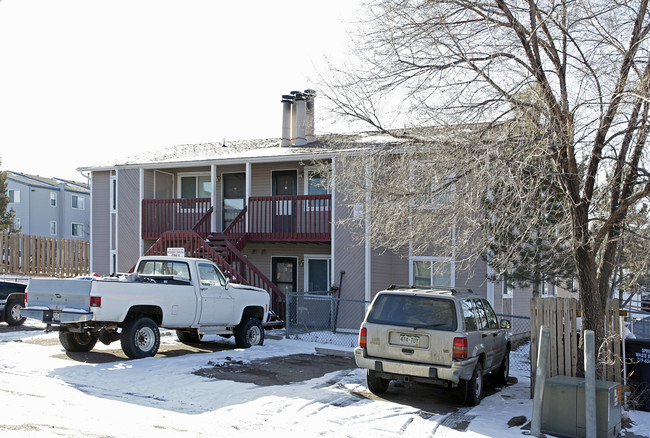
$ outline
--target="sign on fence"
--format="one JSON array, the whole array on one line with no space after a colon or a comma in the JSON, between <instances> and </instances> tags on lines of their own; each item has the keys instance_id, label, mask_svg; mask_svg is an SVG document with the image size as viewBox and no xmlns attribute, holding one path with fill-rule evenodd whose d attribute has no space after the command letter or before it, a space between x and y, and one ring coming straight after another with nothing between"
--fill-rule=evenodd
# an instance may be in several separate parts
<instances>
[{"instance_id":1,"label":"sign on fence","mask_svg":"<svg viewBox=\"0 0 650 438\"><path fill-rule=\"evenodd\" d=\"M60 239L15 233L2 232L0 244L1 255L0 266L0 274L16 275L70 277L89 274L90 255L89 248L89 242L69 239Z\"/></svg>"}]
</instances>

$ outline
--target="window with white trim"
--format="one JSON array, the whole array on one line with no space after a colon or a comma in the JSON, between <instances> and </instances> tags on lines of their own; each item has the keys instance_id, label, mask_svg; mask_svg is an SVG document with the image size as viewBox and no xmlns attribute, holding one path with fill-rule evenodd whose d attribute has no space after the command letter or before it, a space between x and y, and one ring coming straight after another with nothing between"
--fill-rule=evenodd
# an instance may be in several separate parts
<instances>
[{"instance_id":1,"label":"window with white trim","mask_svg":"<svg viewBox=\"0 0 650 438\"><path fill-rule=\"evenodd\" d=\"M76 223L72 223L72 228L71 233L73 237L83 237L84 233L84 224Z\"/></svg>"},{"instance_id":2,"label":"window with white trim","mask_svg":"<svg viewBox=\"0 0 650 438\"><path fill-rule=\"evenodd\" d=\"M455 287L455 266L452 258L446 257L413 257L411 260L411 268L412 272L411 281L414 286L427 287Z\"/></svg>"},{"instance_id":3,"label":"window with white trim","mask_svg":"<svg viewBox=\"0 0 650 438\"><path fill-rule=\"evenodd\" d=\"M17 190L12 189L8 190L9 203L20 203L20 190Z\"/></svg>"},{"instance_id":4,"label":"window with white trim","mask_svg":"<svg viewBox=\"0 0 650 438\"><path fill-rule=\"evenodd\" d=\"M57 193L53 192L50 192L50 206L55 207L56 207L57 203Z\"/></svg>"},{"instance_id":5,"label":"window with white trim","mask_svg":"<svg viewBox=\"0 0 650 438\"><path fill-rule=\"evenodd\" d=\"M21 222L20 218L16 217L14 217L13 224L10 228L10 231L13 231L20 230L21 226Z\"/></svg>"},{"instance_id":6,"label":"window with white trim","mask_svg":"<svg viewBox=\"0 0 650 438\"><path fill-rule=\"evenodd\" d=\"M327 177L313 168L305 168L305 193L308 195L327 195L331 194L331 190L329 186L327 186ZM309 211L325 211L329 210L329 199L314 199L309 201L308 208Z\"/></svg>"},{"instance_id":7,"label":"window with white trim","mask_svg":"<svg viewBox=\"0 0 650 438\"><path fill-rule=\"evenodd\" d=\"M502 295L508 297L512 297L514 292L514 282L513 278L512 273L511 271L506 271L502 276Z\"/></svg>"},{"instance_id":8,"label":"window with white trim","mask_svg":"<svg viewBox=\"0 0 650 438\"><path fill-rule=\"evenodd\" d=\"M85 201L84 197L77 195L72 195L71 200L71 207L74 209L84 210L85 208Z\"/></svg>"},{"instance_id":9,"label":"window with white trim","mask_svg":"<svg viewBox=\"0 0 650 438\"><path fill-rule=\"evenodd\" d=\"M50 221L50 235L54 235L53 236L57 235L57 222L55 221Z\"/></svg>"},{"instance_id":10,"label":"window with white trim","mask_svg":"<svg viewBox=\"0 0 650 438\"><path fill-rule=\"evenodd\" d=\"M555 281L548 279L544 279L541 283L540 288L540 292L542 296L555 296L557 292L557 287L555 283Z\"/></svg>"}]
</instances>

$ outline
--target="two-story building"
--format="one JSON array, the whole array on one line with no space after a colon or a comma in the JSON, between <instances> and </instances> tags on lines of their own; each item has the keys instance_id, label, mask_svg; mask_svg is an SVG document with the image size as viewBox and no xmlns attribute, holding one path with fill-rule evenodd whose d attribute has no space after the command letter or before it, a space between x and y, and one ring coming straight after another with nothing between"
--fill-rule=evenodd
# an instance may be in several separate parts
<instances>
[{"instance_id":1,"label":"two-story building","mask_svg":"<svg viewBox=\"0 0 650 438\"><path fill-rule=\"evenodd\" d=\"M48 178L11 171L7 171L7 187L9 199L8 209L13 209L15 213L14 229L20 229L21 233L37 236L82 240L89 241L90 237L90 191L89 184L56 178Z\"/></svg>"},{"instance_id":2,"label":"two-story building","mask_svg":"<svg viewBox=\"0 0 650 438\"><path fill-rule=\"evenodd\" d=\"M108 163L79 169L90 172L92 205L91 270L101 274L130 271L139 256L148 253L164 254L168 247L183 247L186 255L211 258L238 281L267 289L272 292L275 313L283 315L286 292L321 292L340 285L340 297L361 301L340 310L349 314L350 328L357 328L364 314L365 305L376 293L392 284L442 285L473 290L491 301L497 310L506 313L528 314L529 291L520 301L511 289L486 280L488 266L482 261L469 272L457 272L453 258L432 253L425 257L379 251L369 242L365 245L353 245L349 229L337 226L337 220L359 212L337 205L337 187L330 193L321 183L323 177L313 165L317 161L330 163L335 174L337 156L332 145L344 139L352 147L369 147L370 134L314 136L313 94L308 91L283 97L283 126L281 139L272 139L174 146Z\"/></svg>"}]
</instances>

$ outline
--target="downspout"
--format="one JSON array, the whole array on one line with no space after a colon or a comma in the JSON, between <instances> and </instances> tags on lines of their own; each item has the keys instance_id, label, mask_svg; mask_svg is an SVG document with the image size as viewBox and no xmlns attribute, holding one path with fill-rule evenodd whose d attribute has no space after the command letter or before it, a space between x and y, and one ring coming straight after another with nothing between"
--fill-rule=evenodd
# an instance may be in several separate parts
<instances>
[{"instance_id":1,"label":"downspout","mask_svg":"<svg viewBox=\"0 0 650 438\"><path fill-rule=\"evenodd\" d=\"M144 168L140 168L139 171L139 223L139 255L141 258L144 254L144 244L142 232L143 224L143 213L142 208L144 197Z\"/></svg>"},{"instance_id":2,"label":"downspout","mask_svg":"<svg viewBox=\"0 0 650 438\"><path fill-rule=\"evenodd\" d=\"M366 200L365 223L365 264L364 268L365 272L365 301L367 302L371 301L371 240L370 234L371 218L371 210L370 206L371 200L371 184L370 180L372 173L371 165L368 163L366 166Z\"/></svg>"},{"instance_id":3,"label":"downspout","mask_svg":"<svg viewBox=\"0 0 650 438\"><path fill-rule=\"evenodd\" d=\"M216 164L212 164L211 167L211 203L213 210L211 216L211 232L213 233L217 232L218 225L217 208L217 201L218 203L217 194L217 187L218 183L217 178L217 168Z\"/></svg>"},{"instance_id":4,"label":"downspout","mask_svg":"<svg viewBox=\"0 0 650 438\"><path fill-rule=\"evenodd\" d=\"M251 171L252 165L251 167L251 162L246 162L245 173L246 171L245 186L245 195L244 193L246 211L245 228L246 233L250 232L249 231L249 199L251 195Z\"/></svg>"}]
</instances>

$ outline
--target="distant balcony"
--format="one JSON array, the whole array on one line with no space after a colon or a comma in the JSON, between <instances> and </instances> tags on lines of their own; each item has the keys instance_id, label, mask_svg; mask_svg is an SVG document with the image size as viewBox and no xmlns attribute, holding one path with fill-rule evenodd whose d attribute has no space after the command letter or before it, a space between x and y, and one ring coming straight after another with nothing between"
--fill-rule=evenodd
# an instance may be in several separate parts
<instances>
[{"instance_id":1,"label":"distant balcony","mask_svg":"<svg viewBox=\"0 0 650 438\"><path fill-rule=\"evenodd\" d=\"M331 242L331 195L305 195L303 196L280 196L250 197L245 217L248 221L246 240L253 241ZM194 231L205 238L210 232L210 217L213 210L209 198L189 199L143 200L143 239L157 240L164 231Z\"/></svg>"}]
</instances>

